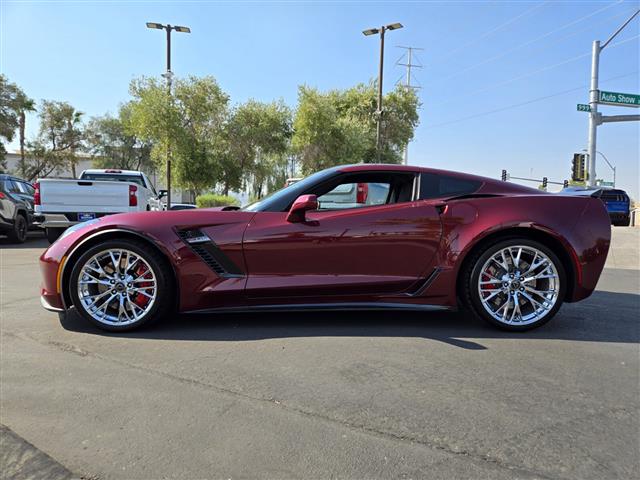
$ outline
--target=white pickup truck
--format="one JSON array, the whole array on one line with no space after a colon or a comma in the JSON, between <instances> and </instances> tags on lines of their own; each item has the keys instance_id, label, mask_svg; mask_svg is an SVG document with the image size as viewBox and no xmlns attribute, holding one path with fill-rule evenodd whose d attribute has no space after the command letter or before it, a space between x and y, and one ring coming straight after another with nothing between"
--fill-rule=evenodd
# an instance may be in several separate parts
<instances>
[{"instance_id":1,"label":"white pickup truck","mask_svg":"<svg viewBox=\"0 0 640 480\"><path fill-rule=\"evenodd\" d=\"M163 210L161 195L158 194L146 175L139 171L107 169L92 169L83 171L78 179L40 179L35 183L34 204L34 223L45 229L47 238L51 242L55 241L66 228L77 223L112 214L150 210Z\"/></svg>"}]
</instances>

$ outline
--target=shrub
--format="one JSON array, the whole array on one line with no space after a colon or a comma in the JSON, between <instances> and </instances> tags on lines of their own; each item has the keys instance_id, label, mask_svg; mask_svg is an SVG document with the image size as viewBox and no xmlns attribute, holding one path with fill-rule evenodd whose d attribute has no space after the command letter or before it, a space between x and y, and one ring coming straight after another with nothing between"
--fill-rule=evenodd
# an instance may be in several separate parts
<instances>
[{"instance_id":1,"label":"shrub","mask_svg":"<svg viewBox=\"0 0 640 480\"><path fill-rule=\"evenodd\" d=\"M198 208L206 208L224 206L238 206L239 202L233 197L229 196L214 194L205 194L197 197L196 200L196 204Z\"/></svg>"}]
</instances>

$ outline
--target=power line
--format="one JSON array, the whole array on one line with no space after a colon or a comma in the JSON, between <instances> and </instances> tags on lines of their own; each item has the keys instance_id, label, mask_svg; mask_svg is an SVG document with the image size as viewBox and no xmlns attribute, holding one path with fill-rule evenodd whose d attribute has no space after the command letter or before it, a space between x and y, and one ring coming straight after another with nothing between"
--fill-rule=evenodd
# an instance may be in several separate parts
<instances>
[{"instance_id":1,"label":"power line","mask_svg":"<svg viewBox=\"0 0 640 480\"><path fill-rule=\"evenodd\" d=\"M535 75L573 62L583 58L591 56L591 51L583 54L573 57L551 65L545 66L510 79L508 80L493 84L463 95L462 96L458 95L453 99L443 101L432 106L439 106L459 100L475 96L480 93L483 93L490 90L504 86L522 79L530 77ZM631 41L639 37L640 34L611 45L610 48L616 47Z\"/></svg>"},{"instance_id":2,"label":"power line","mask_svg":"<svg viewBox=\"0 0 640 480\"><path fill-rule=\"evenodd\" d=\"M520 19L532 13L536 10L547 4L551 0L546 0L541 3L530 8L507 21L499 25L493 29L472 40L461 45L447 52L438 58L446 58L453 54L474 44L481 40L490 36Z\"/></svg>"},{"instance_id":3,"label":"power line","mask_svg":"<svg viewBox=\"0 0 640 480\"><path fill-rule=\"evenodd\" d=\"M444 126L488 115L523 106L566 94L583 89L588 88L588 85L584 84L583 85L556 93L536 98L522 102L475 114L463 117L453 120L431 125L426 125L426 127L430 129ZM636 71L603 80L602 83L607 82L634 75L638 73L637 69Z\"/></svg>"},{"instance_id":4,"label":"power line","mask_svg":"<svg viewBox=\"0 0 640 480\"><path fill-rule=\"evenodd\" d=\"M623 0L619 0L578 19L572 21L562 26L552 30L531 40L502 52L494 56L441 78L440 80L444 81L481 66L492 62L501 58L513 52L539 41L567 28L583 21L612 7L620 4ZM574 32L566 36L556 40L556 43L562 40L570 37L584 30L579 30L578 32ZM619 17L621 14L619 13L605 20L606 21Z\"/></svg>"}]
</instances>

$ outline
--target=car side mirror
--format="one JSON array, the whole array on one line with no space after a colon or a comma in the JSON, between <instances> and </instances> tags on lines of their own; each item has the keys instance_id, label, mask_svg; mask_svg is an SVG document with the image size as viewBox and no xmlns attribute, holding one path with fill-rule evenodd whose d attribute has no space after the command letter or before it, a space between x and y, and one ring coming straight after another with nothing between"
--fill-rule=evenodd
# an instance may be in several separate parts
<instances>
[{"instance_id":1,"label":"car side mirror","mask_svg":"<svg viewBox=\"0 0 640 480\"><path fill-rule=\"evenodd\" d=\"M158 198L162 198L166 197L168 192L164 189L160 189L158 193Z\"/></svg>"},{"instance_id":2,"label":"car side mirror","mask_svg":"<svg viewBox=\"0 0 640 480\"><path fill-rule=\"evenodd\" d=\"M286 219L288 222L295 223L305 222L306 218L306 212L309 211L318 209L317 195L302 195L297 198L290 209Z\"/></svg>"}]
</instances>

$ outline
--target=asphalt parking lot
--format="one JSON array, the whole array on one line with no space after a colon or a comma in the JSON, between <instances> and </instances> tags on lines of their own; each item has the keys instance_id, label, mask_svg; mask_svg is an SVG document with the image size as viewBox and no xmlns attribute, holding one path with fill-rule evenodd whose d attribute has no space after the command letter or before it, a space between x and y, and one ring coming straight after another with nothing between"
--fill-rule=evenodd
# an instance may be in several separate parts
<instances>
[{"instance_id":1,"label":"asphalt parking lot","mask_svg":"<svg viewBox=\"0 0 640 480\"><path fill-rule=\"evenodd\" d=\"M640 477L640 228L614 228L612 251L596 293L583 303L565 305L552 323L524 335L499 332L462 314L442 314L371 312L266 314L177 317L149 329L125 335L101 333L73 315L61 323L56 315L42 310L39 303L37 258L46 244L40 237L14 248L0 238L1 298L1 424L11 430L2 430L4 475L59 479L73 475L94 479L203 478L308 478L631 479ZM29 461L49 467L42 477Z\"/></svg>"}]
</instances>

